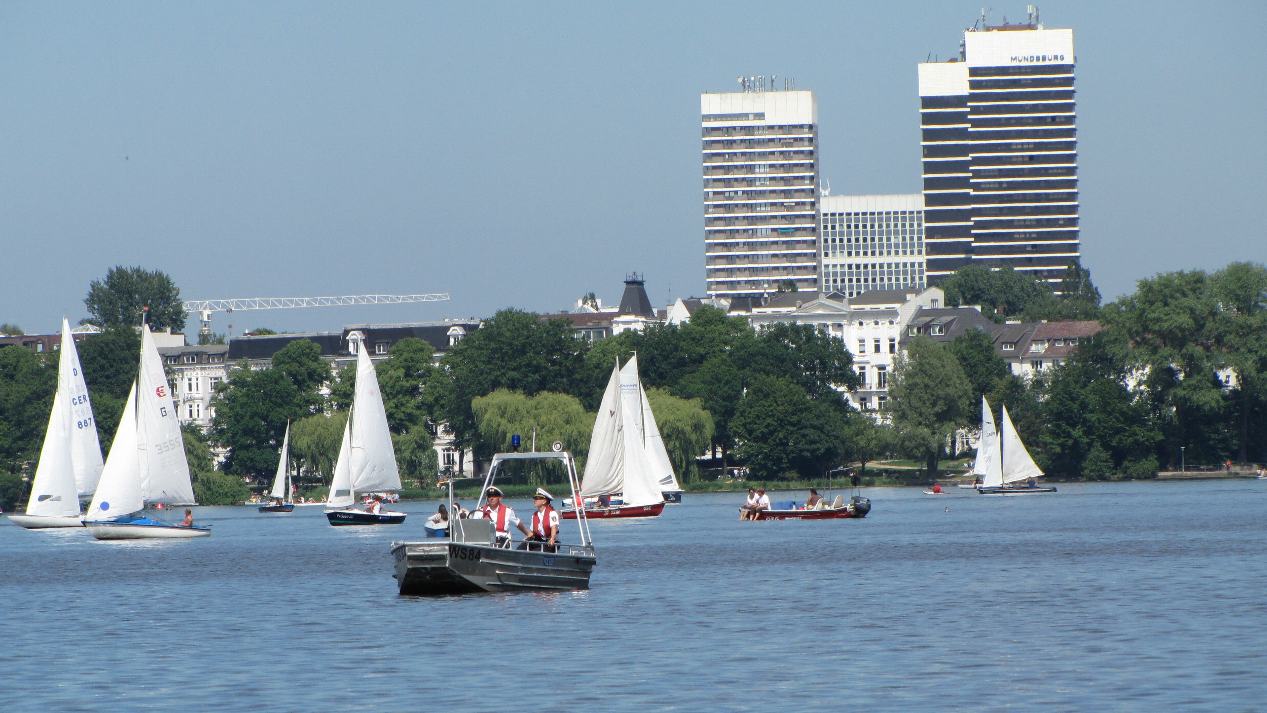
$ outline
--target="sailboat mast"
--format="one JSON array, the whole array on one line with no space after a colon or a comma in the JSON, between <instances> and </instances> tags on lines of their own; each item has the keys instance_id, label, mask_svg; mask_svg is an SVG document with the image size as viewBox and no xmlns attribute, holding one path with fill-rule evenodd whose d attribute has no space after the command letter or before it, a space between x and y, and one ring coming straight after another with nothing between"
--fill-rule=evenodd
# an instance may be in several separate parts
<instances>
[{"instance_id":1,"label":"sailboat mast","mask_svg":"<svg viewBox=\"0 0 1267 713\"><path fill-rule=\"evenodd\" d=\"M642 437L642 444L645 449L646 443L645 408L642 398L643 391L641 384L640 369L635 372L636 382L638 389L640 424L640 430ZM636 360L637 354L635 350L633 355Z\"/></svg>"}]
</instances>

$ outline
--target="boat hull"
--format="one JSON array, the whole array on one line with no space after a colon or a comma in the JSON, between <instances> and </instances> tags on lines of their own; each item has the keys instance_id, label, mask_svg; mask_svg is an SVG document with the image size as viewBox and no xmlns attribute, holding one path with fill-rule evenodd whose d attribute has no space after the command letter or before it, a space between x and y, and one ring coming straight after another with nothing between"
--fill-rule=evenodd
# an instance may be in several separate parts
<instances>
[{"instance_id":1,"label":"boat hull","mask_svg":"<svg viewBox=\"0 0 1267 713\"><path fill-rule=\"evenodd\" d=\"M991 495L1010 496L1049 493L1053 493L1057 492L1057 488L1053 487L1005 487L980 487L976 489L978 493L984 495Z\"/></svg>"},{"instance_id":2,"label":"boat hull","mask_svg":"<svg viewBox=\"0 0 1267 713\"><path fill-rule=\"evenodd\" d=\"M95 538L101 540L169 539L190 539L210 536L211 532L208 527L186 527L143 518L135 521L112 522L108 521L88 521L83 524Z\"/></svg>"},{"instance_id":3,"label":"boat hull","mask_svg":"<svg viewBox=\"0 0 1267 713\"><path fill-rule=\"evenodd\" d=\"M399 595L428 596L489 592L524 591L567 591L588 589L591 572L596 562L593 547L559 544L554 552L537 549L528 550L510 549L481 544L442 541L392 543L392 552L395 564L394 576L398 583Z\"/></svg>"},{"instance_id":4,"label":"boat hull","mask_svg":"<svg viewBox=\"0 0 1267 713\"><path fill-rule=\"evenodd\" d=\"M386 511L376 514L361 510L327 510L326 515L329 523L334 526L392 525L401 524L405 521L406 513L400 512Z\"/></svg>"},{"instance_id":5,"label":"boat hull","mask_svg":"<svg viewBox=\"0 0 1267 713\"><path fill-rule=\"evenodd\" d=\"M279 505L269 505L259 506L258 510L262 513L291 513L295 507L293 503L287 503Z\"/></svg>"},{"instance_id":6,"label":"boat hull","mask_svg":"<svg viewBox=\"0 0 1267 713\"><path fill-rule=\"evenodd\" d=\"M658 517L662 512L666 504L662 502L644 506L628 506L624 505L604 507L586 508L584 513L588 519L631 518ZM570 520L577 519L577 512L574 508L560 512L560 518Z\"/></svg>"},{"instance_id":7,"label":"boat hull","mask_svg":"<svg viewBox=\"0 0 1267 713\"><path fill-rule=\"evenodd\" d=\"M662 496L667 504L680 504L682 501L683 491L662 491Z\"/></svg>"},{"instance_id":8,"label":"boat hull","mask_svg":"<svg viewBox=\"0 0 1267 713\"><path fill-rule=\"evenodd\" d=\"M7 516L12 523L27 529L43 529L64 528L83 527L83 522L79 516L44 516L11 514Z\"/></svg>"}]
</instances>

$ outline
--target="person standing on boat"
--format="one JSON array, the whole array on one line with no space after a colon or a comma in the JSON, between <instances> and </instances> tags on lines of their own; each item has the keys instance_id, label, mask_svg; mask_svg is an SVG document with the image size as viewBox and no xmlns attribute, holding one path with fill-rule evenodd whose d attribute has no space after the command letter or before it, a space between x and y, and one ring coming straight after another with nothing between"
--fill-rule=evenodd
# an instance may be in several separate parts
<instances>
[{"instance_id":1,"label":"person standing on boat","mask_svg":"<svg viewBox=\"0 0 1267 713\"><path fill-rule=\"evenodd\" d=\"M560 524L559 514L551 506L553 496L543 489L538 487L533 497L536 510L532 517L531 533L520 548L529 549L529 542L544 543L541 547L542 551L552 552L556 551Z\"/></svg>"},{"instance_id":2,"label":"person standing on boat","mask_svg":"<svg viewBox=\"0 0 1267 713\"><path fill-rule=\"evenodd\" d=\"M485 506L472 513L471 517L489 519L492 523L496 533L497 546L508 547L511 540L510 527L515 526L527 537L531 533L517 516L512 508L502 502L503 493L496 486L490 486L486 491L487 502Z\"/></svg>"}]
</instances>

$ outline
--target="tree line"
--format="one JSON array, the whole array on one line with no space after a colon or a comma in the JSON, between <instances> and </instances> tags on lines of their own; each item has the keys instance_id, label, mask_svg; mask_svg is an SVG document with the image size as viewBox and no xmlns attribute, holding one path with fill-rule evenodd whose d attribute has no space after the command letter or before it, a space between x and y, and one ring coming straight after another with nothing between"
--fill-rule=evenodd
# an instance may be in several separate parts
<instances>
[{"instance_id":1,"label":"tree line","mask_svg":"<svg viewBox=\"0 0 1267 713\"><path fill-rule=\"evenodd\" d=\"M983 394L997 408L1005 404L1040 466L1052 476L1066 478L1146 477L1184 461L1189 465L1267 460L1267 267L1235 262L1219 272L1176 271L1140 281L1135 292L1103 307L1085 269L1073 267L1058 295L1018 273L965 268L943 284L949 304L978 304L990 318L1098 318L1105 328L1065 363L1028 380L1013 375L985 332L971 331L946 344L915 337L895 362L887 408L880 422L851 408L841 391L858 386L851 354L841 341L808 325L782 323L756 331L746 321L705 306L683 325L657 325L594 342L576 338L567 322L512 309L500 310L436 361L432 347L419 339L402 340L375 366L404 477L426 482L442 474L432 444L439 428L449 429L455 446L483 463L517 434L547 444L557 440L583 460L604 386L614 366L637 353L653 410L681 479L699 479L699 454L713 453L717 465L744 465L758 479L814 478L845 462L865 464L890 457L912 457L934 478L958 431L976 428ZM292 455L313 482L328 482L354 387L355 367L332 369L313 342L297 340L276 353L266 369L234 368L214 397L215 419L209 433L185 429L196 488L217 499L244 494L244 481L270 477L287 423L291 424ZM134 268L117 268L89 290L86 306L103 331L78 345L103 445L109 444L135 371L140 309L176 327L180 293L165 275ZM32 472L56 382L55 355L0 348L0 473ZM19 488L0 475L0 504ZM226 453L218 470L211 466L211 445Z\"/></svg>"}]
</instances>

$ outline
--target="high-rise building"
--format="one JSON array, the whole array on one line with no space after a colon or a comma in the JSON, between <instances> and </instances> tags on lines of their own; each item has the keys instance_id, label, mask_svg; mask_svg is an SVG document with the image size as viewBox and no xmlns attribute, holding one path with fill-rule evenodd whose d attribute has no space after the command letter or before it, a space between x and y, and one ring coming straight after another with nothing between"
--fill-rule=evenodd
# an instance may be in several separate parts
<instances>
[{"instance_id":1,"label":"high-rise building","mask_svg":"<svg viewBox=\"0 0 1267 713\"><path fill-rule=\"evenodd\" d=\"M1037 11L1032 9L1027 23L991 26L982 21L965 32L958 59L918 65L920 96L928 279L932 284L971 262L993 268L1009 266L1058 287L1067 267L1080 258L1073 31L1069 29L1048 29L1038 23Z\"/></svg>"},{"instance_id":2,"label":"high-rise building","mask_svg":"<svg viewBox=\"0 0 1267 713\"><path fill-rule=\"evenodd\" d=\"M760 296L793 285L797 291L817 292L818 258L817 232L818 136L815 98L812 92L800 90L764 90L766 78L741 78L745 92L701 94L702 155L704 196L706 289L709 296L730 297Z\"/></svg>"},{"instance_id":3,"label":"high-rise building","mask_svg":"<svg viewBox=\"0 0 1267 713\"><path fill-rule=\"evenodd\" d=\"M922 194L894 195L824 196L820 198L820 285L823 293L838 292L850 297L869 291L919 289L925 287L924 207Z\"/></svg>"}]
</instances>

